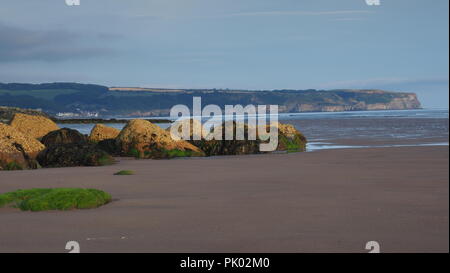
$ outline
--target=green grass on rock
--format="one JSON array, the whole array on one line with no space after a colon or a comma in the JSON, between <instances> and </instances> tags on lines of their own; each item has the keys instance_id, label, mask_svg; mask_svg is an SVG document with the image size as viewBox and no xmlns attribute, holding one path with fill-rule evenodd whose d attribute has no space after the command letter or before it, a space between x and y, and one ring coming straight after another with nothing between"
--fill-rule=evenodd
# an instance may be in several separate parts
<instances>
[{"instance_id":1,"label":"green grass on rock","mask_svg":"<svg viewBox=\"0 0 450 273\"><path fill-rule=\"evenodd\" d=\"M111 201L111 196L107 193L100 190L94 189L70 188L38 188L34 189L19 190L2 194L0 194L0 207L16 207L26 211L64 210L79 209L84 209L95 208L105 204Z\"/></svg>"}]
</instances>

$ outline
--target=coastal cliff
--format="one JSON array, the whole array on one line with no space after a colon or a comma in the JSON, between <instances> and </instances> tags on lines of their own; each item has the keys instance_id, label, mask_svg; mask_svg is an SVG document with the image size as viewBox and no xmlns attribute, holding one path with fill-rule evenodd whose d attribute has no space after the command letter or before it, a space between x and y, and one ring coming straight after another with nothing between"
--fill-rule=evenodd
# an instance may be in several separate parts
<instances>
[{"instance_id":1,"label":"coastal cliff","mask_svg":"<svg viewBox=\"0 0 450 273\"><path fill-rule=\"evenodd\" d=\"M396 93L378 90L347 90L347 94L355 93L362 94L373 95L373 100L369 99L359 100L355 99L343 100L338 99L334 101L329 100L325 103L302 103L301 101L293 105L291 104L281 108L280 112L330 112L353 111L387 110L397 110L416 109L420 109L421 105L415 93ZM380 99L379 96L388 96L391 98L384 98L385 101L381 102L375 100Z\"/></svg>"},{"instance_id":2,"label":"coastal cliff","mask_svg":"<svg viewBox=\"0 0 450 273\"><path fill-rule=\"evenodd\" d=\"M222 108L226 105L265 105L274 104L279 106L279 112L325 112L348 111L420 109L421 105L415 93L394 92L379 90L353 90L349 89L329 90L245 90L211 89L159 89L120 87L107 87L99 85L70 83L24 84L0 84L0 106L5 106L35 109L40 109L44 112L62 117L93 117L119 115L124 116L167 116L172 106L182 104L192 107L192 97L201 97L202 105L215 104Z\"/></svg>"}]
</instances>

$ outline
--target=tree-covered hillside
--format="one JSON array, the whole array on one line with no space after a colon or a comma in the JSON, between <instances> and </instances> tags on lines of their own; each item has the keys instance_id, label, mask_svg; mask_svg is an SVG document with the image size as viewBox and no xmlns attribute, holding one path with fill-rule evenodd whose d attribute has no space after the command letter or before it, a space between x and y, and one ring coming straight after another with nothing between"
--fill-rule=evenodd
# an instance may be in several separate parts
<instances>
[{"instance_id":1,"label":"tree-covered hillside","mask_svg":"<svg viewBox=\"0 0 450 273\"><path fill-rule=\"evenodd\" d=\"M262 91L204 89L200 90L194 89L178 90L171 92L171 90L145 91L129 91L119 90L111 91L108 87L99 85L70 83L20 84L16 83L10 84L0 84L0 106L6 106L35 109L40 109L51 114L62 112L80 113L87 112L96 112L101 115L167 115L171 107L178 104L192 105L192 97L197 96L202 97L202 105L215 104L220 106L242 104L278 104L281 112L324 111L366 110L387 109L402 109L419 108L420 104L414 94L389 92L374 90L284 90Z\"/></svg>"}]
</instances>

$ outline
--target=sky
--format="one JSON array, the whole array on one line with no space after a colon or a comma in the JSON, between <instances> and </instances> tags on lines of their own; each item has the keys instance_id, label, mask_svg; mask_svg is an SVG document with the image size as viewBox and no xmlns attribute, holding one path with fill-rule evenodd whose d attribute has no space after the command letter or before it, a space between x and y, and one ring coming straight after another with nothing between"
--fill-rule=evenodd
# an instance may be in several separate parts
<instances>
[{"instance_id":1,"label":"sky","mask_svg":"<svg viewBox=\"0 0 450 273\"><path fill-rule=\"evenodd\" d=\"M415 92L425 108L448 108L449 86L449 6L449 0L380 0L380 5L367 5L365 0L96 0L80 0L80 6L67 6L64 0L0 0L0 82L79 82L118 86L180 88L296 89L324 89L357 88Z\"/></svg>"}]
</instances>

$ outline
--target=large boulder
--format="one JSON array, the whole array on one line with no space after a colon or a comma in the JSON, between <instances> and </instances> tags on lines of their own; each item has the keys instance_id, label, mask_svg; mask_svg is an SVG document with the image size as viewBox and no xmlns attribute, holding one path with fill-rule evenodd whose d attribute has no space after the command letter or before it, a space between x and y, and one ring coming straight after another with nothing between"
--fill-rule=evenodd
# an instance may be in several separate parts
<instances>
[{"instance_id":1,"label":"large boulder","mask_svg":"<svg viewBox=\"0 0 450 273\"><path fill-rule=\"evenodd\" d=\"M85 143L83 144L78 144L71 143L67 144L61 144L53 145L40 152L37 159L41 166L46 167L62 167L85 166L100 166L112 164L114 160L108 153L100 149L94 144Z\"/></svg>"},{"instance_id":2,"label":"large boulder","mask_svg":"<svg viewBox=\"0 0 450 273\"><path fill-rule=\"evenodd\" d=\"M0 170L24 169L35 168L39 167L35 159L39 152L45 149L45 146L37 140L27 136L17 130L11 126L6 124L0 123Z\"/></svg>"},{"instance_id":3,"label":"large boulder","mask_svg":"<svg viewBox=\"0 0 450 273\"><path fill-rule=\"evenodd\" d=\"M116 143L121 154L125 156L134 156L138 158L152 158L156 159L163 158L168 158L182 156L204 156L204 152L197 147L183 140L176 140L172 139L170 133L155 125L148 121L136 119L128 122L128 123L116 138Z\"/></svg>"},{"instance_id":4,"label":"large boulder","mask_svg":"<svg viewBox=\"0 0 450 273\"><path fill-rule=\"evenodd\" d=\"M261 141L257 138L254 140L249 140L248 133L248 128L249 128L246 124L242 124L244 127L244 140L237 140L235 132L236 132L236 127L240 124L233 121L228 121L221 124L221 133L222 131L221 139L212 139L211 135L215 132L203 133L202 140L195 140L191 139L189 142L203 150L207 156L226 155L233 155L256 154L261 153L259 147ZM226 140L226 132L228 128L234 130L230 133L234 136L232 140ZM231 125L233 126L227 126L227 124ZM204 128L201 129L205 132Z\"/></svg>"},{"instance_id":5,"label":"large boulder","mask_svg":"<svg viewBox=\"0 0 450 273\"><path fill-rule=\"evenodd\" d=\"M53 145L66 144L84 144L88 142L88 138L87 137L76 130L67 128L64 128L57 130L49 132L49 133L42 137L41 142L47 147L49 147Z\"/></svg>"},{"instance_id":6,"label":"large boulder","mask_svg":"<svg viewBox=\"0 0 450 273\"><path fill-rule=\"evenodd\" d=\"M226 155L260 154L260 144L265 143L258 138L259 131L258 130L256 140L249 140L248 131L250 127L246 124L240 124L233 121L228 121L221 124L222 136L221 140L217 140L210 137L204 137L214 133L212 132L208 133L206 129L202 127L202 136L201 140L193 140L192 125L197 122L191 120L191 129L189 142L204 151L207 156ZM306 138L293 125L278 123L279 122L268 125L264 125L264 129L269 133L270 127L278 127L278 144L276 148L277 151L281 151L296 152L305 151L306 147ZM244 136L245 140L237 140L235 134L237 124L244 126ZM230 130L232 127L234 138L231 140L225 140L226 130ZM173 126L177 126L178 132L182 132L181 124L188 121L183 120L178 126L176 122ZM232 124L232 126L225 126L228 124ZM170 127L166 130L170 131ZM195 126L202 126L198 124Z\"/></svg>"},{"instance_id":7,"label":"large boulder","mask_svg":"<svg viewBox=\"0 0 450 273\"><path fill-rule=\"evenodd\" d=\"M106 140L102 140L96 143L99 148L105 151L109 154L113 156L121 156L122 154L120 148L117 144L115 139L104 139Z\"/></svg>"},{"instance_id":8,"label":"large boulder","mask_svg":"<svg viewBox=\"0 0 450 273\"><path fill-rule=\"evenodd\" d=\"M38 139L41 138L51 131L58 130L59 128L56 123L49 119L43 116L31 115L20 113L16 113L10 122L10 125L27 136Z\"/></svg>"},{"instance_id":9,"label":"large boulder","mask_svg":"<svg viewBox=\"0 0 450 273\"><path fill-rule=\"evenodd\" d=\"M188 135L190 140L197 138L201 139L209 133L204 127L200 120L194 119L190 118L192 119L184 119L176 121L169 127L165 130L170 134L170 133L172 129L179 133L180 138L184 133L183 129L185 128L189 128L189 132Z\"/></svg>"},{"instance_id":10,"label":"large boulder","mask_svg":"<svg viewBox=\"0 0 450 273\"><path fill-rule=\"evenodd\" d=\"M25 109L14 107L12 107L0 106L0 122L8 123L14 116L15 114L20 113L31 115L43 116L47 118L50 118L47 114L41 111L29 109Z\"/></svg>"},{"instance_id":11,"label":"large boulder","mask_svg":"<svg viewBox=\"0 0 450 273\"><path fill-rule=\"evenodd\" d=\"M92 130L89 136L89 140L92 142L99 142L108 139L114 139L119 135L120 131L118 129L106 126L102 124L96 124Z\"/></svg>"}]
</instances>

